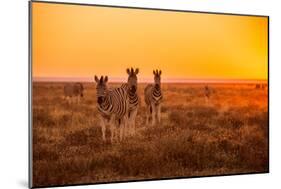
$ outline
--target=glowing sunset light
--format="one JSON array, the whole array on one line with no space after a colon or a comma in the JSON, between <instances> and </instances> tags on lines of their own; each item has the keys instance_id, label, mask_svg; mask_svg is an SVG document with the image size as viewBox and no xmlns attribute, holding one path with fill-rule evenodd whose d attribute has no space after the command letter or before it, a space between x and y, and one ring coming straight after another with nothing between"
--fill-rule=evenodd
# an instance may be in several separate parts
<instances>
[{"instance_id":1,"label":"glowing sunset light","mask_svg":"<svg viewBox=\"0 0 281 189\"><path fill-rule=\"evenodd\" d=\"M132 67L140 69L140 80L145 81L152 77L152 69L161 69L163 73L163 80L167 82L172 81L197 80L267 80L268 58L268 17L261 17L225 15L148 10L84 6L79 6L33 2L32 7L33 20L32 25L33 42L32 47L33 77L37 79L47 78L51 80L55 78L90 78L96 75L107 75L113 78L127 78L125 68Z\"/></svg>"}]
</instances>

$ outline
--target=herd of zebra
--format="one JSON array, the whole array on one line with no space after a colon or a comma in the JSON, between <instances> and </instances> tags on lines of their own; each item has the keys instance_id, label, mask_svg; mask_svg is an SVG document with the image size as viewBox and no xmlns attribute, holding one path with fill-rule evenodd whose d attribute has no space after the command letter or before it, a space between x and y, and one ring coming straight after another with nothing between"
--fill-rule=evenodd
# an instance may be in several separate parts
<instances>
[{"instance_id":1,"label":"herd of zebra","mask_svg":"<svg viewBox=\"0 0 281 189\"><path fill-rule=\"evenodd\" d=\"M96 84L97 107L99 114L100 123L102 131L102 139L106 142L106 129L109 125L111 136L111 143L115 140L123 140L124 137L129 136L135 135L136 131L135 124L136 126L136 118L138 111L140 103L140 98L137 93L138 81L137 76L139 72L139 69L128 68L126 71L128 75L127 83L122 84L120 87L114 88L109 88L107 84L108 84L108 76L94 77ZM154 83L146 86L144 91L146 107L147 108L146 115L146 124L155 125L156 121L160 123L161 119L161 105L163 98L161 88L161 70L153 70L154 78ZM78 103L83 96L84 88L81 83L76 83L74 84L66 84L64 87L64 96L68 99L76 95Z\"/></svg>"}]
</instances>

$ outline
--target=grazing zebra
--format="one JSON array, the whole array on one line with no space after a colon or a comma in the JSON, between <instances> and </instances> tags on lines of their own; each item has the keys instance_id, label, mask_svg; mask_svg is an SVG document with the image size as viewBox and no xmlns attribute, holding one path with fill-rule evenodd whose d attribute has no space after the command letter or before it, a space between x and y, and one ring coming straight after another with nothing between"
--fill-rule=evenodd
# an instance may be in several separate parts
<instances>
[{"instance_id":1,"label":"grazing zebra","mask_svg":"<svg viewBox=\"0 0 281 189\"><path fill-rule=\"evenodd\" d=\"M144 91L145 95L145 100L147 107L147 112L146 121L147 125L149 122L150 114L152 117L152 125L155 125L155 121L156 117L157 117L159 124L161 120L161 104L162 100L161 83L161 70L157 71L159 70L154 71L153 69L154 79L154 84L151 84L147 85Z\"/></svg>"},{"instance_id":2,"label":"grazing zebra","mask_svg":"<svg viewBox=\"0 0 281 189\"><path fill-rule=\"evenodd\" d=\"M80 101L80 97L83 97L84 88L82 83L77 82L75 83L67 83L64 87L64 98L69 102L71 102L72 97L76 97L77 99L77 103L81 102Z\"/></svg>"},{"instance_id":3,"label":"grazing zebra","mask_svg":"<svg viewBox=\"0 0 281 189\"><path fill-rule=\"evenodd\" d=\"M136 117L139 105L139 97L137 93L137 74L139 73L139 69L137 67L135 71L133 68L129 69L128 67L127 72L128 76L129 74L128 80L126 84L122 84L121 88L124 88L127 92L129 100L128 120L128 130L130 134L135 134L135 127Z\"/></svg>"},{"instance_id":4,"label":"grazing zebra","mask_svg":"<svg viewBox=\"0 0 281 189\"><path fill-rule=\"evenodd\" d=\"M102 130L102 137L105 142L106 139L105 135L106 129L106 124L110 124L111 136L111 140L113 143L114 136L117 130L116 129L117 125L120 125L120 140L123 140L124 130L127 126L127 122L128 102L127 93L125 89L121 88L117 88L110 90L108 90L107 86L108 78L107 76L103 77L102 75L100 79L96 76L95 75L95 80L97 84L96 86L97 100L97 107L100 114L100 118Z\"/></svg>"}]
</instances>

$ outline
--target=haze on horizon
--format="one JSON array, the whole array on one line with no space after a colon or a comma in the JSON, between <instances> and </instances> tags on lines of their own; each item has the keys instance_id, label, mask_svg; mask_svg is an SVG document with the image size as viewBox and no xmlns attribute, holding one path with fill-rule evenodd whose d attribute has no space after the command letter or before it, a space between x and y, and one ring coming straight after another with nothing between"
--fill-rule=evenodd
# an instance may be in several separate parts
<instances>
[{"instance_id":1,"label":"haze on horizon","mask_svg":"<svg viewBox=\"0 0 281 189\"><path fill-rule=\"evenodd\" d=\"M107 75L112 78L127 78L125 69L129 67L140 68L140 78L153 78L152 69L161 69L163 73L163 79L166 80L179 78L183 79L200 80L267 80L268 76L268 18L261 17L224 15L147 10L70 5L32 2L33 25L32 34L32 48L33 78L89 78L95 75Z\"/></svg>"}]
</instances>

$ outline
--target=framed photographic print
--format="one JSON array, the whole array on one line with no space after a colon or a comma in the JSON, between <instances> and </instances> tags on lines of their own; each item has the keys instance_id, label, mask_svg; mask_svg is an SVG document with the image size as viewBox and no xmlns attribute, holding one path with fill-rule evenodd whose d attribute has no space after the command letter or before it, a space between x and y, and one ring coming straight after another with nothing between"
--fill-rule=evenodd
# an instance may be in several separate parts
<instances>
[{"instance_id":1,"label":"framed photographic print","mask_svg":"<svg viewBox=\"0 0 281 189\"><path fill-rule=\"evenodd\" d=\"M167 179L261 173L269 173L269 20L269 16L170 10L145 8L35 1L29 1L29 8L29 129L29 177L30 187L44 187Z\"/></svg>"}]
</instances>

